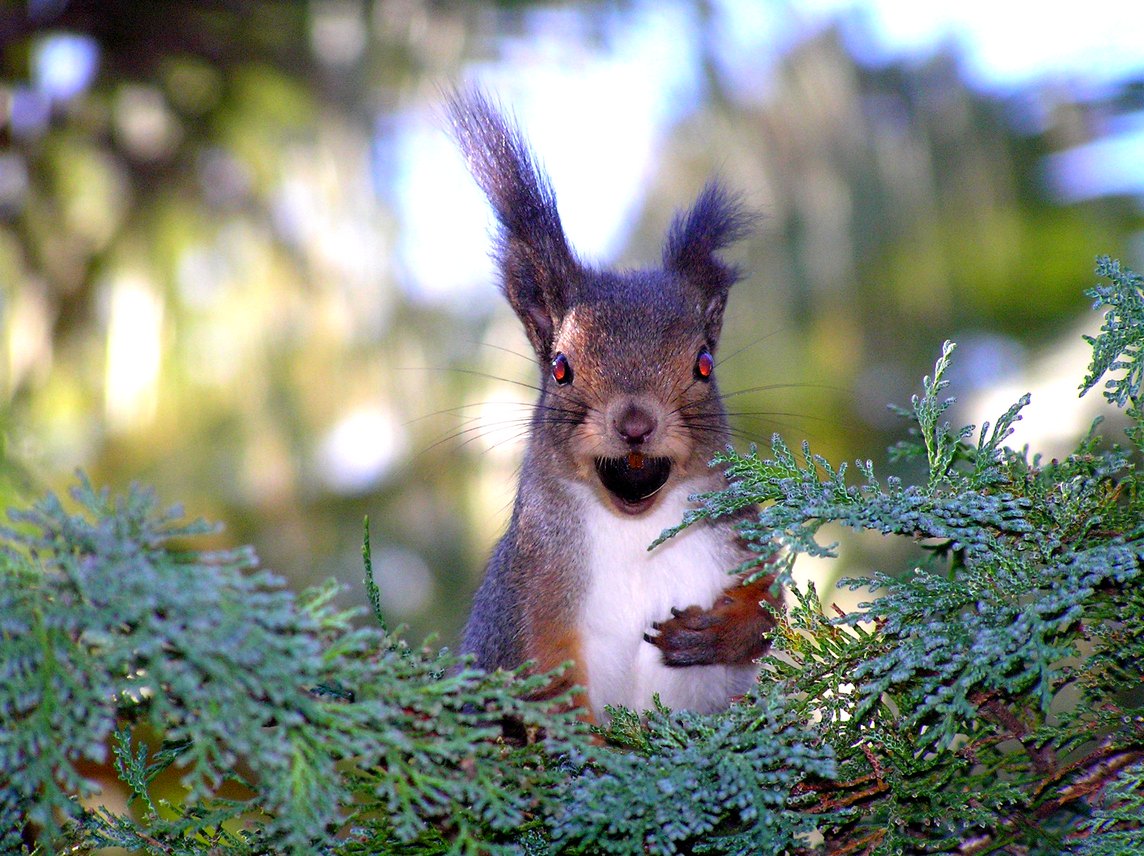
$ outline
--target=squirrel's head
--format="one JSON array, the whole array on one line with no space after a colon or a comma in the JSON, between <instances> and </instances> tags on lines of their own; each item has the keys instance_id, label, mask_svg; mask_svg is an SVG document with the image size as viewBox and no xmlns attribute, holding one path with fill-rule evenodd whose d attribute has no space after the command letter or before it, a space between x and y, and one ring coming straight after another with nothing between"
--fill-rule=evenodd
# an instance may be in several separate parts
<instances>
[{"instance_id":1,"label":"squirrel's head","mask_svg":"<svg viewBox=\"0 0 1144 856\"><path fill-rule=\"evenodd\" d=\"M551 187L518 130L480 94L454 95L447 105L455 134L474 176L491 202L500 226L497 256L504 293L522 322L542 371L542 393L533 422L534 436L567 476L589 484L623 513L638 514L648 510L666 485L705 472L710 457L727 440L726 418L716 386L714 358L729 290L739 273L717 257L718 251L745 233L753 219L718 183L708 183L690 210L675 217L664 246L662 268L632 272L598 271L576 260L564 235Z\"/></svg>"}]
</instances>

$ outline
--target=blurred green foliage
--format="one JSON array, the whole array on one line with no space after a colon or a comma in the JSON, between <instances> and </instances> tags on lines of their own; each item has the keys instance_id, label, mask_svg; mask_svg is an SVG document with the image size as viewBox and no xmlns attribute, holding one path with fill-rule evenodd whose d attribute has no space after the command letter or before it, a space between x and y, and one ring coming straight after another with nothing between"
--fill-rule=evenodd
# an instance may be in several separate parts
<instances>
[{"instance_id":1,"label":"blurred green foliage","mask_svg":"<svg viewBox=\"0 0 1144 856\"><path fill-rule=\"evenodd\" d=\"M496 348L526 351L490 280L487 300L429 301L412 288L398 248L409 227L396 148L430 120L438 85L500 69L526 76L514 63L535 62L556 41L580 63L617 58L618 34L656 20L640 3L253 2L203 3L196 0L73 0L0 7L0 424L6 436L1 497L29 496L23 486L59 488L80 465L97 481L121 487L141 479L228 526L216 544L251 542L263 560L301 586L353 568L360 517L373 518L383 601L390 615L452 640L492 540L507 515L523 408L488 416L480 403L529 396L483 375L531 384L530 364ZM723 389L769 386L735 400L740 433L811 432L824 455L844 456L888 442L881 402L902 398L915 371L945 336L986 331L1031 348L1068 325L1095 245L1124 254L1142 216L1125 198L1064 206L1047 195L1043 156L1092 139L1107 112L1138 108L1139 88L1086 99L1050 86L1001 97L969 87L954 56L940 53L921 62L870 65L853 58L853 27L811 28L745 75L725 72L718 7L682 0L669 6L687 21L694 90L656 131L654 163L619 263L655 260L667 221L717 171L766 215L761 233L741 250L750 278L736 289L726 323ZM67 95L52 94L44 56L69 45L92 61L91 76ZM363 462L365 477L340 481L329 450L339 443L342 457ZM774 3L767 14L798 28L798 4Z\"/></svg>"}]
</instances>

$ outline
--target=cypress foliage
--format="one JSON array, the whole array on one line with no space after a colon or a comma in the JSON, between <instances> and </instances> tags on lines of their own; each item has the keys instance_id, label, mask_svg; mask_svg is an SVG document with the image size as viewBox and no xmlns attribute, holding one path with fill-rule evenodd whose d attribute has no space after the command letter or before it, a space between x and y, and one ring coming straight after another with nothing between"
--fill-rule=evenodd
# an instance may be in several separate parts
<instances>
[{"instance_id":1,"label":"cypress foliage","mask_svg":"<svg viewBox=\"0 0 1144 856\"><path fill-rule=\"evenodd\" d=\"M779 571L791 597L757 687L723 715L703 716L656 709L642 717L620 709L594 742L564 700L530 701L544 677L480 673L449 652L411 647L377 621L363 628L332 606L332 586L294 596L244 551L203 553L182 546L204 526L182 524L142 490L115 500L80 479L71 511L53 496L15 515L0 554L0 850L49 852L117 846L136 852L203 854L304 853L923 853L1120 854L1144 852L1144 501L1139 483L1144 439L1144 298L1142 277L1101 258L1102 283L1088 292L1105 317L1081 393L1100 387L1129 419L1126 444L1101 438L1099 421L1068 457L1054 461L1004 445L1028 400L1025 396L991 425L950 427L947 377L955 346L948 343L904 415L910 427L892 457L923 464L924 476L913 485L860 461L851 469L774 437L768 452L722 453L730 487L707 497L682 525L758 503L762 511L742 527L762 562ZM921 545L914 567L842 583L872 594L857 612L825 615L816 591L794 586L790 572L801 555L833 556L837 547L818 540L826 522L908 539ZM110 761L132 800L126 813L101 807L89 765ZM366 584L378 612L366 541Z\"/></svg>"}]
</instances>

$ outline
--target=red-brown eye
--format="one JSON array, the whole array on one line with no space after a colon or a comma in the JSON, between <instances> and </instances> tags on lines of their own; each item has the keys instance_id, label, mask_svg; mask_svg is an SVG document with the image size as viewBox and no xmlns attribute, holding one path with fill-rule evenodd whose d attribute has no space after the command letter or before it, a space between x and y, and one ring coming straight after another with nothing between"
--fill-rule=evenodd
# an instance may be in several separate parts
<instances>
[{"instance_id":1,"label":"red-brown eye","mask_svg":"<svg viewBox=\"0 0 1144 856\"><path fill-rule=\"evenodd\" d=\"M551 364L551 370L552 376L558 385L566 385L572 382L573 376L572 368L566 356L562 353L557 353Z\"/></svg>"},{"instance_id":2,"label":"red-brown eye","mask_svg":"<svg viewBox=\"0 0 1144 856\"><path fill-rule=\"evenodd\" d=\"M705 345L699 352L697 357L694 371L697 379L704 380L710 379L714 369L714 359L708 348Z\"/></svg>"}]
</instances>

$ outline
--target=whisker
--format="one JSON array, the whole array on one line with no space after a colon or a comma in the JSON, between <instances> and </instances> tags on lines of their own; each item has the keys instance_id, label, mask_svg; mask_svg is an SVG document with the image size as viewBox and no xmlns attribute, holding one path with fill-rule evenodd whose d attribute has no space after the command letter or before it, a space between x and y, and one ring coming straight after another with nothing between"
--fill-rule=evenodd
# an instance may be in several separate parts
<instances>
[{"instance_id":1,"label":"whisker","mask_svg":"<svg viewBox=\"0 0 1144 856\"><path fill-rule=\"evenodd\" d=\"M716 368L731 361L748 350L777 335L792 325L786 325L775 329L759 337L745 345L739 348L730 354L720 359L716 362Z\"/></svg>"},{"instance_id":2,"label":"whisker","mask_svg":"<svg viewBox=\"0 0 1144 856\"><path fill-rule=\"evenodd\" d=\"M838 420L796 412L778 411L746 411L727 413L728 418L744 419L781 429L785 432L797 431L806 434L807 438L813 440L821 439L815 432L808 431L803 422L809 421L827 424L836 424ZM680 420L690 431L697 432L716 433L721 430L720 417L716 415L690 414L680 414ZM732 425L729 430L733 434L741 438L762 444L769 441L770 437L764 438L754 432L749 432L739 426ZM797 422L787 421L789 419L799 420ZM788 419L780 419L775 417L785 417Z\"/></svg>"},{"instance_id":3,"label":"whisker","mask_svg":"<svg viewBox=\"0 0 1144 856\"><path fill-rule=\"evenodd\" d=\"M722 402L732 398L753 393L773 391L787 389L823 389L841 393L846 391L829 385L794 382L789 383L777 383L755 386L729 392L710 395L696 401L683 403L672 412L677 413L688 409L695 408L714 402Z\"/></svg>"},{"instance_id":4,"label":"whisker","mask_svg":"<svg viewBox=\"0 0 1144 856\"><path fill-rule=\"evenodd\" d=\"M517 357L533 365L537 363L534 355L530 354L524 354L509 348L500 345L496 345L486 341L467 339L466 342L474 345L500 351Z\"/></svg>"},{"instance_id":5,"label":"whisker","mask_svg":"<svg viewBox=\"0 0 1144 856\"><path fill-rule=\"evenodd\" d=\"M401 368L406 371L427 370L431 371L454 372L499 381L530 390L541 396L541 400L533 402L496 402L508 405L549 410L583 418L583 414L593 408L586 399L580 398L563 390L555 389L548 390L548 397L557 399L552 405L544 403L545 390L537 385L477 370L453 367L429 367L425 369ZM474 403L437 411L437 414L458 411L468 408L484 406L487 402L474 402ZM434 414L427 415L410 420L409 424L428 418Z\"/></svg>"},{"instance_id":6,"label":"whisker","mask_svg":"<svg viewBox=\"0 0 1144 856\"><path fill-rule=\"evenodd\" d=\"M474 369L455 367L427 367L422 369L410 368L398 368L404 371L426 371L453 372L486 379L498 381L530 390L542 397L545 393L544 388L535 384L498 375ZM556 388L548 390L548 395L577 406L583 406L587 403L579 401L568 391Z\"/></svg>"},{"instance_id":7,"label":"whisker","mask_svg":"<svg viewBox=\"0 0 1144 856\"><path fill-rule=\"evenodd\" d=\"M486 421L478 415L469 416L464 421L461 428L451 430L443 437L433 442L419 454L431 451L441 445L470 434L475 435L462 442L461 447L473 440L511 426L517 426L522 429L518 436L527 435L534 424L575 426L583 423L583 412L540 405L521 405L527 412L518 416Z\"/></svg>"},{"instance_id":8,"label":"whisker","mask_svg":"<svg viewBox=\"0 0 1144 856\"><path fill-rule=\"evenodd\" d=\"M462 414L467 410L482 408L490 405L495 406L508 406L533 407L534 405L516 401L505 401L492 400L488 401L474 402L438 410L412 418L402 423L403 427L408 427L438 416L458 414ZM469 419L479 419L477 415L466 417Z\"/></svg>"},{"instance_id":9,"label":"whisker","mask_svg":"<svg viewBox=\"0 0 1144 856\"><path fill-rule=\"evenodd\" d=\"M508 378L474 369L455 367L430 366L419 368L398 367L398 371L419 371L452 372L498 381L525 388L538 393L542 393L544 389L534 384Z\"/></svg>"},{"instance_id":10,"label":"whisker","mask_svg":"<svg viewBox=\"0 0 1144 856\"><path fill-rule=\"evenodd\" d=\"M510 421L493 425L482 424L469 427L453 432L418 452L414 457L419 458L427 455L435 449L443 445L460 441L455 445L456 450L461 450L480 440L485 439L494 431L503 431L505 427L513 425ZM500 446L528 436L531 430L531 421L518 423L515 431L502 438L491 443L482 453L486 453Z\"/></svg>"},{"instance_id":11,"label":"whisker","mask_svg":"<svg viewBox=\"0 0 1144 856\"><path fill-rule=\"evenodd\" d=\"M728 418L768 418L774 416L794 418L826 424L841 424L836 419L826 416L819 416L791 411L732 411L727 413Z\"/></svg>"},{"instance_id":12,"label":"whisker","mask_svg":"<svg viewBox=\"0 0 1144 856\"><path fill-rule=\"evenodd\" d=\"M718 397L722 400L756 392L762 392L786 389L813 389L826 390L842 394L847 394L847 390L839 387L827 384L803 382L786 382L761 385L732 391L727 393L721 393Z\"/></svg>"},{"instance_id":13,"label":"whisker","mask_svg":"<svg viewBox=\"0 0 1144 856\"><path fill-rule=\"evenodd\" d=\"M692 429L692 434L700 434L718 439L724 444L732 439L736 439L746 442L762 445L764 440L760 435L736 427L718 426L708 426Z\"/></svg>"}]
</instances>

